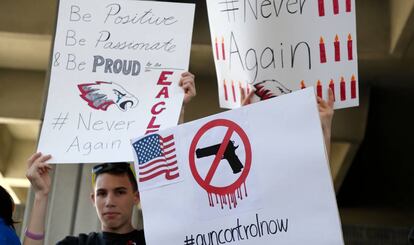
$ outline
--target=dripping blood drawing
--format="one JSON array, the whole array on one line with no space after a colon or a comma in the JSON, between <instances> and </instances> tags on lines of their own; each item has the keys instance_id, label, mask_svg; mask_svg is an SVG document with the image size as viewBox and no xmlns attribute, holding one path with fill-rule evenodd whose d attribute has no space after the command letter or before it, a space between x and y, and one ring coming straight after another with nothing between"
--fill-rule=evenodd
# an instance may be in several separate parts
<instances>
[{"instance_id":1,"label":"dripping blood drawing","mask_svg":"<svg viewBox=\"0 0 414 245\"><path fill-rule=\"evenodd\" d=\"M204 189L208 195L209 204L211 207L218 206L222 209L227 206L231 209L237 207L238 202L248 197L246 184L246 180L249 174L251 166L252 156L251 146L247 134L239 125L232 121L224 119L217 119L207 123L199 129L192 141L189 152L189 161L191 172L198 185ZM222 136L213 138L218 141L207 145L200 143L200 139L206 137L211 131L219 127L224 128L225 132ZM231 181L226 185L221 186L213 183L213 179L216 175L225 176L231 176ZM201 165L206 163L206 158L210 159L209 163L208 170L204 176L200 173ZM218 168L223 164L229 166L229 168ZM243 146L236 152L241 145Z\"/></svg>"}]
</instances>

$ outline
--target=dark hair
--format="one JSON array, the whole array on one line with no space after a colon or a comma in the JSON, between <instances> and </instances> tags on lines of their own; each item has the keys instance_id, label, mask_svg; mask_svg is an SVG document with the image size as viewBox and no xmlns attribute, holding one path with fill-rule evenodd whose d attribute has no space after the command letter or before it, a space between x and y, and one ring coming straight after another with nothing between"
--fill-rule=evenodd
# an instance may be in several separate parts
<instances>
[{"instance_id":1,"label":"dark hair","mask_svg":"<svg viewBox=\"0 0 414 245\"><path fill-rule=\"evenodd\" d=\"M138 187L136 178L131 168L129 163L125 162L117 162L113 163L107 163L99 164L93 167L92 172L95 176L94 175L95 181L99 175L104 173L108 173L114 175L122 175L126 174L128 176L129 180L132 185L133 191L138 191Z\"/></svg>"},{"instance_id":2,"label":"dark hair","mask_svg":"<svg viewBox=\"0 0 414 245\"><path fill-rule=\"evenodd\" d=\"M14 229L14 223L15 223L12 218L13 210L14 206L14 202L12 198L8 192L0 185L0 217L4 220L6 224Z\"/></svg>"}]
</instances>

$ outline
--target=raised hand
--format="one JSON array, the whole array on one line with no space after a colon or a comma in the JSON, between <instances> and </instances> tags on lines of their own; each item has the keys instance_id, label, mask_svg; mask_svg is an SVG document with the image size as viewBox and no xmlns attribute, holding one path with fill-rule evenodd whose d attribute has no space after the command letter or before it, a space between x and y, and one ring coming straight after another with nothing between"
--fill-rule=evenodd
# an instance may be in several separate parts
<instances>
[{"instance_id":1,"label":"raised hand","mask_svg":"<svg viewBox=\"0 0 414 245\"><path fill-rule=\"evenodd\" d=\"M53 169L45 162L51 159L51 155L43 155L39 152L32 155L27 161L28 169L27 167L26 177L29 179L36 194L48 195L51 187L51 182L50 171Z\"/></svg>"},{"instance_id":2,"label":"raised hand","mask_svg":"<svg viewBox=\"0 0 414 245\"><path fill-rule=\"evenodd\" d=\"M179 84L183 89L185 93L183 104L185 105L190 102L192 98L196 96L195 80L195 76L192 73L188 72L184 72L181 76Z\"/></svg>"}]
</instances>

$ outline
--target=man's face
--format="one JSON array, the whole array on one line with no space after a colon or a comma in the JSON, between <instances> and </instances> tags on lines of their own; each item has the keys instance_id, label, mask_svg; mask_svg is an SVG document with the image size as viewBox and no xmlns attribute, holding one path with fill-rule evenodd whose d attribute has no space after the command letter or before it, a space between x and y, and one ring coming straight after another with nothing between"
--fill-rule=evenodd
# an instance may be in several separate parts
<instances>
[{"instance_id":1,"label":"man's face","mask_svg":"<svg viewBox=\"0 0 414 245\"><path fill-rule=\"evenodd\" d=\"M115 175L107 173L103 173L96 178L95 191L91 196L100 220L102 224L102 229L103 231L119 233L129 233L133 228L131 223L133 207L139 202L138 193L133 190L132 185L128 178L127 174Z\"/></svg>"}]
</instances>

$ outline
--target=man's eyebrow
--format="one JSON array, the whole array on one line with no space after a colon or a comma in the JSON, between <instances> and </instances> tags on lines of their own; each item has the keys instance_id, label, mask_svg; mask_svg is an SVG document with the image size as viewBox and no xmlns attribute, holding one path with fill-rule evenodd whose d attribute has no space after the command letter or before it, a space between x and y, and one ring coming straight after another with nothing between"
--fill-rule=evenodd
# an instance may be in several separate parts
<instances>
[{"instance_id":1,"label":"man's eyebrow","mask_svg":"<svg viewBox=\"0 0 414 245\"><path fill-rule=\"evenodd\" d=\"M117 187L113 189L117 191L122 190L127 190L127 188L125 187Z\"/></svg>"}]
</instances>

